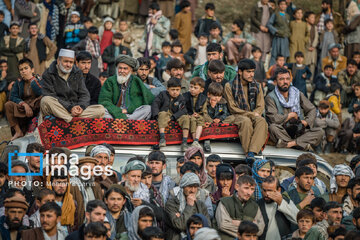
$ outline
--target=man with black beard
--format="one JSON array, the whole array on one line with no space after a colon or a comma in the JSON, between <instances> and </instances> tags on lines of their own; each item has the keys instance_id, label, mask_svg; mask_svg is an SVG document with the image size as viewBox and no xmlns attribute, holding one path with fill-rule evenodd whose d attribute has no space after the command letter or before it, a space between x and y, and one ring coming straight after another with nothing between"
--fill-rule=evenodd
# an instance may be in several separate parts
<instances>
[{"instance_id":1,"label":"man with black beard","mask_svg":"<svg viewBox=\"0 0 360 240\"><path fill-rule=\"evenodd\" d=\"M289 70L284 68L276 69L274 82L276 83L275 89L266 96L265 103L266 115L269 125L269 131L271 140L276 143L276 147L285 148L299 147L307 151L310 150L312 145L318 145L324 134L321 128L315 128L314 123L316 116L316 107L306 98L304 94L295 87L291 85L292 79ZM290 136L289 133L285 127L289 125L292 127L293 136Z\"/></svg>"},{"instance_id":2,"label":"man with black beard","mask_svg":"<svg viewBox=\"0 0 360 240\"><path fill-rule=\"evenodd\" d=\"M54 201L60 206L62 210L61 218L61 222L62 227L66 232L70 232L75 229L79 226L75 220L75 216L81 214L81 212L77 211L80 208L77 208L77 204L76 200L74 200L73 196L70 192L69 178L64 171L55 170L53 175L50 179L50 184L46 187L52 189L55 194L55 198Z\"/></svg>"},{"instance_id":3,"label":"man with black beard","mask_svg":"<svg viewBox=\"0 0 360 240\"><path fill-rule=\"evenodd\" d=\"M73 198L77 203L77 207L78 225L79 227L84 221L85 212L85 208L89 201L97 199L103 199L103 193L100 184L94 181L94 168L98 163L96 159L91 157L83 157L78 160L79 177L70 177L70 193L72 194ZM57 193L58 195L64 192L64 188L62 191Z\"/></svg>"},{"instance_id":4,"label":"man with black beard","mask_svg":"<svg viewBox=\"0 0 360 240\"><path fill-rule=\"evenodd\" d=\"M344 216L346 216L350 215L352 211L360 206L360 177L355 177L357 178L350 179L348 183L347 190L347 195L345 199L344 198L343 209L342 207Z\"/></svg>"},{"instance_id":5,"label":"man with black beard","mask_svg":"<svg viewBox=\"0 0 360 240\"><path fill-rule=\"evenodd\" d=\"M166 90L165 86L155 77L153 78L149 76L150 73L151 63L149 58L141 57L137 59L139 63L139 67L137 70L137 76L142 80L144 84L151 92L155 97L161 92Z\"/></svg>"},{"instance_id":6,"label":"man with black beard","mask_svg":"<svg viewBox=\"0 0 360 240\"><path fill-rule=\"evenodd\" d=\"M268 176L262 183L262 194L263 198L258 201L258 204L265 222L265 228L263 233L260 239L270 240L271 239L284 239L288 236L291 237L293 230L297 223L296 219L298 211L299 211L291 200L287 198L282 196L280 184L278 179L272 176Z\"/></svg>"},{"instance_id":7,"label":"man with black beard","mask_svg":"<svg viewBox=\"0 0 360 240\"><path fill-rule=\"evenodd\" d=\"M170 77L174 77L180 79L181 79L181 94L188 92L190 86L189 81L187 81L184 77L185 70L185 66L183 62L180 60L176 58L173 58L169 60L166 65L166 72ZM166 88L167 86L167 81L164 84Z\"/></svg>"},{"instance_id":8,"label":"man with black beard","mask_svg":"<svg viewBox=\"0 0 360 240\"><path fill-rule=\"evenodd\" d=\"M225 86L225 84L229 82L229 79L225 79L225 64L220 60L212 60L209 62L208 69L208 78L205 82L205 86L203 94L205 94L206 96L208 89L209 85L214 82L220 83L224 88Z\"/></svg>"},{"instance_id":9,"label":"man with black beard","mask_svg":"<svg viewBox=\"0 0 360 240\"><path fill-rule=\"evenodd\" d=\"M105 108L101 105L90 105L90 95L88 90L86 87L83 74L81 70L74 66L75 56L74 51L66 49L61 49L57 61L54 61L42 76L43 80L42 94L45 96L41 100L40 110L41 114L39 120L39 125L42 120L42 116L51 115L62 119L67 122L71 121L73 117L90 118L104 118Z\"/></svg>"},{"instance_id":10,"label":"man with black beard","mask_svg":"<svg viewBox=\"0 0 360 240\"><path fill-rule=\"evenodd\" d=\"M315 22L317 27L317 31L320 33L325 29L325 25L324 23L326 19L333 19L334 25L335 30L340 34L345 26L345 23L340 13L333 11L332 6L332 4L333 0L322 0L321 9L322 7L322 12L317 14Z\"/></svg>"},{"instance_id":11,"label":"man with black beard","mask_svg":"<svg viewBox=\"0 0 360 240\"><path fill-rule=\"evenodd\" d=\"M20 239L20 233L22 230L29 229L28 227L24 226L22 222L25 215L29 206L25 198L18 195L13 196L5 199L4 203L5 209L5 216L0 217L0 239Z\"/></svg>"},{"instance_id":12,"label":"man with black beard","mask_svg":"<svg viewBox=\"0 0 360 240\"><path fill-rule=\"evenodd\" d=\"M149 89L145 86L140 78L134 74L139 66L138 60L126 55L119 55L116 60L116 74L108 78L102 86L99 97L99 104L102 104L106 109L104 118L140 120L148 120L151 116L151 104L154 98L154 96Z\"/></svg>"}]
</instances>

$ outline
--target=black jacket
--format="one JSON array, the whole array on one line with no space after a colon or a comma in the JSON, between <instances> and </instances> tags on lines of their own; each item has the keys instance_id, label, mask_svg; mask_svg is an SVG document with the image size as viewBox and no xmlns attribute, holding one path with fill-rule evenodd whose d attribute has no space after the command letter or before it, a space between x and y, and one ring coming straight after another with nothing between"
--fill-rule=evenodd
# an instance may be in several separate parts
<instances>
[{"instance_id":1,"label":"black jacket","mask_svg":"<svg viewBox=\"0 0 360 240\"><path fill-rule=\"evenodd\" d=\"M42 76L43 80L43 87L42 91L44 96L50 96L56 98L60 103L70 113L73 106L79 105L83 109L87 108L90 103L90 96L89 92L86 87L83 75L81 69L80 71L75 65L66 81L58 75L57 63L55 60L48 69L46 69Z\"/></svg>"},{"instance_id":2,"label":"black jacket","mask_svg":"<svg viewBox=\"0 0 360 240\"><path fill-rule=\"evenodd\" d=\"M282 239L288 239L289 235L291 236L291 235L297 228L297 226L291 223L286 217L283 213L277 210L275 214L275 218L276 222L279 227L279 232ZM266 239L266 235L268 230L269 219L267 215L264 199L260 199L258 202L259 207L263 217L264 218L265 226L263 233L259 238L261 240ZM285 198L283 199L287 202L291 201L289 200L291 199Z\"/></svg>"},{"instance_id":3,"label":"black jacket","mask_svg":"<svg viewBox=\"0 0 360 240\"><path fill-rule=\"evenodd\" d=\"M183 94L184 99L185 97L186 104L186 108L189 115L192 115L195 111L196 113L200 113L204 110L203 109L205 102L206 104L207 98L204 94L200 93L195 104L195 110L194 107L194 99L190 92L187 92Z\"/></svg>"},{"instance_id":4,"label":"black jacket","mask_svg":"<svg viewBox=\"0 0 360 240\"><path fill-rule=\"evenodd\" d=\"M187 114L186 103L185 98L181 95L179 95L176 99L172 100L168 92L166 91L162 91L154 100L152 104L152 116L155 120L156 119L159 113L164 111L166 112L170 110L172 113L175 119L179 119L182 115L186 115Z\"/></svg>"},{"instance_id":5,"label":"black jacket","mask_svg":"<svg viewBox=\"0 0 360 240\"><path fill-rule=\"evenodd\" d=\"M84 234L85 224L82 224L79 228L79 230L73 232L68 235L65 239L66 240L84 240Z\"/></svg>"},{"instance_id":6,"label":"black jacket","mask_svg":"<svg viewBox=\"0 0 360 240\"><path fill-rule=\"evenodd\" d=\"M108 64L107 69L109 76L113 76L115 73L116 66L115 63L116 62L115 55L115 45L113 44L109 45L104 51L102 55L102 58L103 62ZM128 48L124 46L120 45L119 48L119 54L122 54L132 56L131 50Z\"/></svg>"},{"instance_id":7,"label":"black jacket","mask_svg":"<svg viewBox=\"0 0 360 240\"><path fill-rule=\"evenodd\" d=\"M93 105L98 104L99 93L100 93L101 88L101 84L98 78L89 73L86 75L85 82L86 88L88 89L90 96L90 105Z\"/></svg>"}]
</instances>

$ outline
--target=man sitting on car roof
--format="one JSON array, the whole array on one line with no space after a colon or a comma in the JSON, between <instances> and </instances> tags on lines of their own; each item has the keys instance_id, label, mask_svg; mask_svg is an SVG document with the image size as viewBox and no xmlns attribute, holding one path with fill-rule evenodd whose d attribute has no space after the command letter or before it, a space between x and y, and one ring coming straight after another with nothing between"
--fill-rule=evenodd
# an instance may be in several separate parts
<instances>
[{"instance_id":1,"label":"man sitting on car roof","mask_svg":"<svg viewBox=\"0 0 360 240\"><path fill-rule=\"evenodd\" d=\"M126 55L119 55L116 61L116 75L113 76L107 79L101 89L99 97L99 104L102 104L106 109L104 118L126 119L135 120L148 120L151 116L151 104L154 98L153 94L146 88L141 79L133 74L139 66L138 60Z\"/></svg>"}]
</instances>

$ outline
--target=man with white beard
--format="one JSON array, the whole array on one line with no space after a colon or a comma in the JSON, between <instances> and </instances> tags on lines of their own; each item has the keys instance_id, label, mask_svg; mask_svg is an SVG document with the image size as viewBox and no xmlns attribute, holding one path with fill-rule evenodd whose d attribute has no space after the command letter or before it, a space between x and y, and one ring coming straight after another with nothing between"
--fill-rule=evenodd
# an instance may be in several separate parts
<instances>
[{"instance_id":1,"label":"man with white beard","mask_svg":"<svg viewBox=\"0 0 360 240\"><path fill-rule=\"evenodd\" d=\"M75 66L74 67L75 55L74 51L66 49L61 49L57 61L54 61L42 76L43 80L43 85L42 92L44 96L41 101L40 109L41 113L41 117L39 119L39 125L42 120L42 117L48 115L53 115L56 117L64 119L64 121L69 122L71 121L73 117L90 118L101 118L104 116L105 110L102 105L90 105L90 95L86 87L84 77L82 71Z\"/></svg>"},{"instance_id":2,"label":"man with white beard","mask_svg":"<svg viewBox=\"0 0 360 240\"><path fill-rule=\"evenodd\" d=\"M144 162L135 157L128 160L127 164L123 167L122 171L124 182L122 183L131 199L131 203L136 207L142 205L144 200L148 203L150 199L150 195L149 190L147 186L141 182L141 178L142 174L146 169L146 166Z\"/></svg>"},{"instance_id":3,"label":"man with white beard","mask_svg":"<svg viewBox=\"0 0 360 240\"><path fill-rule=\"evenodd\" d=\"M134 74L139 66L138 60L126 55L119 55L116 60L116 75L108 78L105 82L101 89L99 97L99 104L102 104L106 109L104 118L139 120L148 120L151 116L151 104L154 98L154 97L150 90L146 88L141 79Z\"/></svg>"}]
</instances>

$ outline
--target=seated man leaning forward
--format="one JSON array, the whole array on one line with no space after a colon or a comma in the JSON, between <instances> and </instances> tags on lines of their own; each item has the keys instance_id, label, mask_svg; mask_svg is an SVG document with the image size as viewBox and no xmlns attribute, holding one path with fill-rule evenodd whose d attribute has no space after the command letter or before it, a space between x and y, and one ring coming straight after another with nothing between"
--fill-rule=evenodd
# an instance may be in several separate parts
<instances>
[{"instance_id":1,"label":"seated man leaning forward","mask_svg":"<svg viewBox=\"0 0 360 240\"><path fill-rule=\"evenodd\" d=\"M63 119L67 122L71 121L73 117L90 118L100 118L104 117L105 108L101 105L90 105L90 95L86 87L84 77L82 71L75 66L74 67L75 55L74 51L66 49L61 49L57 61L54 61L50 66L43 74L43 89L42 89L44 97L42 98L40 106L41 116L39 119L39 124L42 120L42 116L51 115Z\"/></svg>"},{"instance_id":2,"label":"seated man leaning forward","mask_svg":"<svg viewBox=\"0 0 360 240\"><path fill-rule=\"evenodd\" d=\"M139 64L137 60L127 55L119 55L116 60L116 75L108 78L102 87L99 97L99 103L103 105L106 109L105 114L105 118L125 119L136 120L148 120L151 116L151 104L154 98L153 94L146 88L141 79L136 76L135 74Z\"/></svg>"},{"instance_id":3,"label":"seated man leaning forward","mask_svg":"<svg viewBox=\"0 0 360 240\"><path fill-rule=\"evenodd\" d=\"M299 147L306 151L311 150L311 147L319 144L324 134L321 128L313 128L316 116L316 108L297 88L291 85L291 81L292 81L289 70L284 68L278 68L275 73L275 79L276 85L274 90L268 94L265 100L266 116L269 123L269 131L271 140L276 143L276 147L284 148Z\"/></svg>"}]
</instances>

